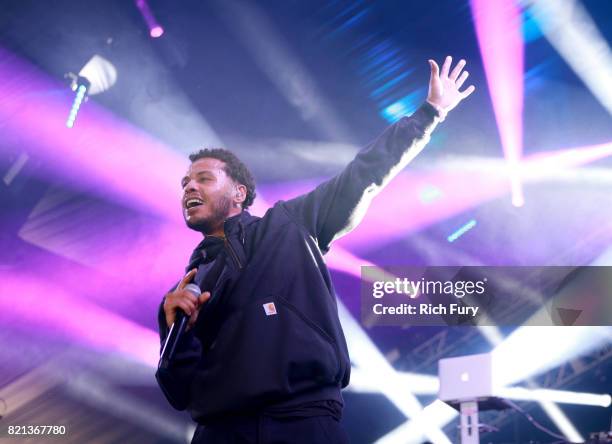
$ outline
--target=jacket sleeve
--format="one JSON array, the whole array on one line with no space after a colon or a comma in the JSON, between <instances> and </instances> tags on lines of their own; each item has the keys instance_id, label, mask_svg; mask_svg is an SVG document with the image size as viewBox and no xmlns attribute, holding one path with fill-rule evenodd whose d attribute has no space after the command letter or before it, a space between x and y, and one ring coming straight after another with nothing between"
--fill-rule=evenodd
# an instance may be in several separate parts
<instances>
[{"instance_id":1,"label":"jacket sleeve","mask_svg":"<svg viewBox=\"0 0 612 444\"><path fill-rule=\"evenodd\" d=\"M178 410L185 410L190 402L190 388L195 372L198 363L201 357L201 344L191 329L183 335L177 345L173 359L167 368L158 368L155 376L162 391L171 405ZM160 355L169 330L166 323L162 300L158 313L158 320L161 344Z\"/></svg>"},{"instance_id":2,"label":"jacket sleeve","mask_svg":"<svg viewBox=\"0 0 612 444\"><path fill-rule=\"evenodd\" d=\"M376 139L362 150L357 155L338 175L316 187L313 191L282 203L294 218L303 225L316 240L323 253L327 252L331 243L356 227L362 219L373 197L414 158L419 154L429 140L431 132L439 120L439 113L426 101L413 115L403 118L389 127Z\"/></svg>"}]
</instances>

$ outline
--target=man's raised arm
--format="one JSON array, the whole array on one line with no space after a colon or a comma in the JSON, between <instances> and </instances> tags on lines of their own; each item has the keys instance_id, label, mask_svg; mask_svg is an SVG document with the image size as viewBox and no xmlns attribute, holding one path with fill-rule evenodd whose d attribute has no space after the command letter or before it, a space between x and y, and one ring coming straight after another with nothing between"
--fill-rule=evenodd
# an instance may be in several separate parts
<instances>
[{"instance_id":1,"label":"man's raised arm","mask_svg":"<svg viewBox=\"0 0 612 444\"><path fill-rule=\"evenodd\" d=\"M447 56L440 70L436 62L429 59L431 71L427 101L411 116L403 118L389 127L375 140L367 146L336 176L320 185L313 191L283 203L292 216L307 229L317 242L323 252L327 251L331 242L352 230L362 219L373 197L414 158L419 154L429 140L430 134L437 124L445 118L448 112L454 108L476 89L473 85L462 91L460 89L468 76L468 72L463 70L466 62L462 60L451 70L452 57Z\"/></svg>"}]
</instances>

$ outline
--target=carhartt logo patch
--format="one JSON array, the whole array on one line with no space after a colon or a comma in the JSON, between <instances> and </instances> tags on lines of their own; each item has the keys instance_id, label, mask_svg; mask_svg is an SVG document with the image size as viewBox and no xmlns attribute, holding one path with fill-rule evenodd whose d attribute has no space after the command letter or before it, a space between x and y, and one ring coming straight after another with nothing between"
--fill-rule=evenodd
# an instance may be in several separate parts
<instances>
[{"instance_id":1,"label":"carhartt logo patch","mask_svg":"<svg viewBox=\"0 0 612 444\"><path fill-rule=\"evenodd\" d=\"M275 305L273 302L271 302L263 304L263 307L267 316L276 315L277 313Z\"/></svg>"}]
</instances>

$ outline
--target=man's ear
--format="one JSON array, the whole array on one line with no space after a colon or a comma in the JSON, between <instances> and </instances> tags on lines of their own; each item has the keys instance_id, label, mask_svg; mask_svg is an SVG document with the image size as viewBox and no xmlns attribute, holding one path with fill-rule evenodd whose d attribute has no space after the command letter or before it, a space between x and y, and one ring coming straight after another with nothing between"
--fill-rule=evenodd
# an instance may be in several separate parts
<instances>
[{"instance_id":1,"label":"man's ear","mask_svg":"<svg viewBox=\"0 0 612 444\"><path fill-rule=\"evenodd\" d=\"M241 204L246 200L247 194L247 189L245 185L239 184L236 186L236 190L234 196L234 201L237 203Z\"/></svg>"}]
</instances>

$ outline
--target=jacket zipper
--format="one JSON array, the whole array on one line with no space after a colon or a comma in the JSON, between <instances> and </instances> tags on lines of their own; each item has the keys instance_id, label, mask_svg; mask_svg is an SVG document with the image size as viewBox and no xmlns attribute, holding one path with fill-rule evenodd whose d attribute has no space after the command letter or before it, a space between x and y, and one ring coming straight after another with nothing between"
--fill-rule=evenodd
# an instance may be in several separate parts
<instances>
[{"instance_id":1,"label":"jacket zipper","mask_svg":"<svg viewBox=\"0 0 612 444\"><path fill-rule=\"evenodd\" d=\"M242 269L242 265L239 259L228 238L226 236L225 240L225 244L232 257L236 264L238 268L238 269Z\"/></svg>"}]
</instances>

